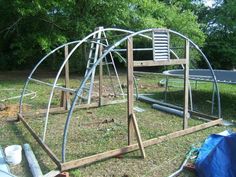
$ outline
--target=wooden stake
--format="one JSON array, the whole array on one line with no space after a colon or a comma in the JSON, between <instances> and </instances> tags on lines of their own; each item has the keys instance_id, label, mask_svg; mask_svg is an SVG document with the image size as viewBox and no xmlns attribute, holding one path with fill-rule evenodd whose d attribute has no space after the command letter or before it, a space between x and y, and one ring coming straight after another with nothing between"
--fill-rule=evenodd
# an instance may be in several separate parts
<instances>
[{"instance_id":1,"label":"wooden stake","mask_svg":"<svg viewBox=\"0 0 236 177\"><path fill-rule=\"evenodd\" d=\"M183 129L189 128L188 127L188 114L189 116L188 110L189 94L189 89L188 91L189 83L189 42L190 41L186 40L186 47L185 52L186 52L185 54L186 62L184 70L184 102L183 123Z\"/></svg>"},{"instance_id":2,"label":"wooden stake","mask_svg":"<svg viewBox=\"0 0 236 177\"><path fill-rule=\"evenodd\" d=\"M130 37L127 41L127 94L128 100L127 104L128 116L127 114L128 120L128 145L132 144L132 143L134 136L134 131L132 115L133 115L133 39L131 38Z\"/></svg>"},{"instance_id":3,"label":"wooden stake","mask_svg":"<svg viewBox=\"0 0 236 177\"><path fill-rule=\"evenodd\" d=\"M61 90L61 94L60 103L60 107L61 107L66 110L65 107L66 109L66 100L65 91L63 90Z\"/></svg>"},{"instance_id":4,"label":"wooden stake","mask_svg":"<svg viewBox=\"0 0 236 177\"><path fill-rule=\"evenodd\" d=\"M103 61L102 59L99 65L99 106L102 106L103 102L102 104L102 99L103 87L102 89L103 83ZM99 51L100 57L102 55L102 51L103 49L101 45L100 46Z\"/></svg>"},{"instance_id":5,"label":"wooden stake","mask_svg":"<svg viewBox=\"0 0 236 177\"><path fill-rule=\"evenodd\" d=\"M69 85L69 60L68 60L65 65L65 87L67 88L71 87ZM65 101L66 103L65 106L66 104L65 109L68 110L69 110L70 106L70 94L71 93L67 92L63 94L65 94ZM66 45L65 48L65 59L67 58L68 54L68 45Z\"/></svg>"},{"instance_id":6,"label":"wooden stake","mask_svg":"<svg viewBox=\"0 0 236 177\"><path fill-rule=\"evenodd\" d=\"M133 124L135 130L136 136L138 143L139 148L141 152L143 158L145 158L146 157L144 148L143 143L141 139L141 137L138 125L135 114L133 112L132 116Z\"/></svg>"}]
</instances>

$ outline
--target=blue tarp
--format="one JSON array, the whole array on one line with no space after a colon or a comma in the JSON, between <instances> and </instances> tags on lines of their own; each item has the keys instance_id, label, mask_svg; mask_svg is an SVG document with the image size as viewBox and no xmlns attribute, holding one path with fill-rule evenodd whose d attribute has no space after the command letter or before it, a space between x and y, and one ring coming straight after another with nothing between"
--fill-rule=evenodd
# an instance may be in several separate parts
<instances>
[{"instance_id":1,"label":"blue tarp","mask_svg":"<svg viewBox=\"0 0 236 177\"><path fill-rule=\"evenodd\" d=\"M5 157L2 149L0 145L0 177L12 177L8 174L10 174L10 171L8 166L5 160Z\"/></svg>"},{"instance_id":2,"label":"blue tarp","mask_svg":"<svg viewBox=\"0 0 236 177\"><path fill-rule=\"evenodd\" d=\"M226 132L229 134L227 135L217 134L213 134L208 137L205 141L201 148L200 147L198 158L197 158L195 163L197 174L200 177L236 177L236 133L232 133Z\"/></svg>"}]
</instances>

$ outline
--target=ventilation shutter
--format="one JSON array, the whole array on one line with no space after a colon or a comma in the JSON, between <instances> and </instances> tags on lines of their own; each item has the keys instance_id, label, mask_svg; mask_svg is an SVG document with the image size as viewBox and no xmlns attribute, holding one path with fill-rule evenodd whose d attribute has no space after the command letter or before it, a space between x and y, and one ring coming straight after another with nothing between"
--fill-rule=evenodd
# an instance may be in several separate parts
<instances>
[{"instance_id":1,"label":"ventilation shutter","mask_svg":"<svg viewBox=\"0 0 236 177\"><path fill-rule=\"evenodd\" d=\"M153 32L153 59L154 61L163 60L168 60L170 58L169 55L169 34L168 30L162 29L154 29Z\"/></svg>"}]
</instances>

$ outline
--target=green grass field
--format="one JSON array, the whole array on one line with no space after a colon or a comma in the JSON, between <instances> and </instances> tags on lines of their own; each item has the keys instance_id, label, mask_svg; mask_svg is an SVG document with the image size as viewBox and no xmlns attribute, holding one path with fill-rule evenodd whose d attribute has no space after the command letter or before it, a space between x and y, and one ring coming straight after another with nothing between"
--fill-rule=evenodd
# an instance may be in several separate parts
<instances>
[{"instance_id":1,"label":"green grass field","mask_svg":"<svg viewBox=\"0 0 236 177\"><path fill-rule=\"evenodd\" d=\"M226 127L224 126L216 126L192 134L177 138L155 145L145 148L147 158L141 159L139 150L122 156L118 158L112 158L92 164L70 171L70 176L74 176L78 177L85 176L130 176L167 176L177 170L185 158L186 154L192 145L200 145L207 136L213 133L217 133L227 129L236 130L235 126ZM67 160L75 159L117 148L127 145L127 106L124 104L111 105L98 108L79 110L74 112L71 124L68 138L67 155ZM139 101L135 101L134 106L144 109L144 112L135 112L141 133L142 139L145 140L173 132L182 128L182 118L152 109L151 105ZM23 126L21 122L17 123L9 121L15 116L4 115L0 111L0 119L1 123L0 134L0 145L4 148L8 145L29 143L31 146L38 160L43 172L46 173L56 167ZM46 139L46 143L60 159L61 153L62 136L65 120L67 114L49 114L48 133ZM210 115L211 109L212 83L198 83L197 89L192 82L194 109ZM232 85L220 84L221 97L222 103L222 115L224 119L234 122L236 113L236 86ZM164 88L158 84L163 77L159 75L145 75L139 74L136 76L138 83L139 93L152 93L153 97L164 100ZM38 109L46 108L50 91L50 87L42 86L31 82L28 89L32 91L36 91L36 98L26 97L24 102L26 106L27 111L34 111ZM24 83L25 77L20 75L8 77L8 73L1 73L0 95L0 99L2 99L19 94L19 90L6 91L6 89L21 89ZM181 106L183 102L183 90L181 82L175 79L170 85L167 97L167 102L176 104ZM39 135L42 135L42 128L44 124L44 117L26 117L26 119ZM11 167L12 173L19 176L30 176L29 168L24 157L23 162L19 165ZM60 92L55 92L52 102L52 107L57 107L60 102ZM70 83L72 87L78 86L81 80L81 77L72 76ZM189 125L193 126L203 122L193 118L189 120ZM4 102L8 105L14 105L18 103L19 99L15 99ZM195 174L187 171L183 171L180 176L195 176ZM42 77L45 80L52 81L53 77L50 75ZM111 119L115 120L108 123L95 123ZM125 83L125 75L121 76L122 83ZM59 83L64 83L63 79L60 79Z\"/></svg>"}]
</instances>

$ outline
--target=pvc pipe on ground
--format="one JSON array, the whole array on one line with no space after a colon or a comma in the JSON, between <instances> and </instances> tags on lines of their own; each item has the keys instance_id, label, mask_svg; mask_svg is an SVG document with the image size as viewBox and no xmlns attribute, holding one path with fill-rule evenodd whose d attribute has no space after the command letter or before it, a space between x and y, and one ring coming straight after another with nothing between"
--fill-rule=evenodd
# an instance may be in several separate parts
<instances>
[{"instance_id":1,"label":"pvc pipe on ground","mask_svg":"<svg viewBox=\"0 0 236 177\"><path fill-rule=\"evenodd\" d=\"M138 98L139 100L144 101L148 103L154 104L152 106L153 108L167 113L174 114L181 117L183 116L183 108L180 107L175 105L170 104L156 100L152 98L147 97L142 95L141 94ZM188 114L188 117L190 117L190 114Z\"/></svg>"},{"instance_id":2,"label":"pvc pipe on ground","mask_svg":"<svg viewBox=\"0 0 236 177\"><path fill-rule=\"evenodd\" d=\"M157 104L153 104L152 107L155 109L165 112L176 115L182 117L183 115L183 111L168 107Z\"/></svg>"},{"instance_id":3,"label":"pvc pipe on ground","mask_svg":"<svg viewBox=\"0 0 236 177\"><path fill-rule=\"evenodd\" d=\"M157 100L152 98L146 97L145 95L141 94L138 96L138 100L139 100L149 103L154 104L158 104L163 106L168 107L179 110L183 110L183 108L172 104L170 104L163 102Z\"/></svg>"},{"instance_id":4,"label":"pvc pipe on ground","mask_svg":"<svg viewBox=\"0 0 236 177\"><path fill-rule=\"evenodd\" d=\"M42 177L43 175L41 169L35 156L29 144L24 144L23 147L30 169L33 176L34 177Z\"/></svg>"}]
</instances>

